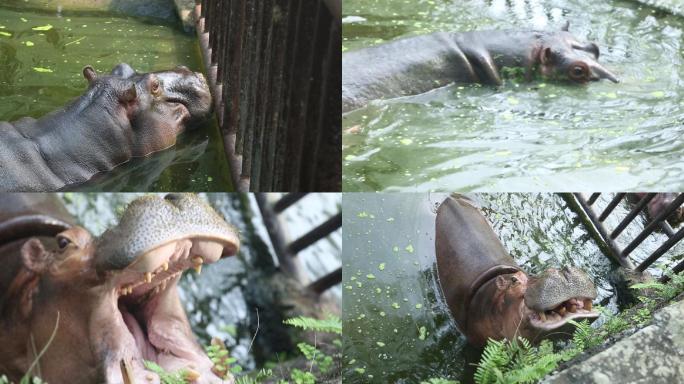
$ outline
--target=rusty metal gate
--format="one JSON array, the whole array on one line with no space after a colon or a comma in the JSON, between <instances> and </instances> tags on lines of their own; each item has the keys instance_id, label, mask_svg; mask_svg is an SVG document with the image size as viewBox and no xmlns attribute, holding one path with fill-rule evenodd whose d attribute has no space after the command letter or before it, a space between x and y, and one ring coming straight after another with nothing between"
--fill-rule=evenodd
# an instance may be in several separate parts
<instances>
[{"instance_id":1,"label":"rusty metal gate","mask_svg":"<svg viewBox=\"0 0 684 384\"><path fill-rule=\"evenodd\" d=\"M679 194L675 197L653 217L649 217L648 208L649 203L660 194L655 193L639 194L631 194L632 206L631 210L620 220L618 225L611 229L604 223L611 214L615 215L614 211L620 202L630 197L628 193L616 193L604 209L598 212L595 205L601 193L594 193L587 197L580 193L571 194L579 204L578 208L587 216L593 228L588 228L590 233L595 235L613 259L623 267L639 272L643 272L656 261L664 255L684 237L684 226L676 231L672 227L667 221L684 203L684 194ZM666 235L667 239L636 266L630 257L631 253L641 245L648 236L652 234L655 230L659 230ZM648 218L648 223L625 247L621 247L616 240L641 212ZM672 272L679 273L684 269L684 260L672 267ZM667 281L668 277L663 275L660 280Z\"/></svg>"},{"instance_id":2,"label":"rusty metal gate","mask_svg":"<svg viewBox=\"0 0 684 384\"><path fill-rule=\"evenodd\" d=\"M295 258L300 251L325 238L342 226L342 213L338 212L296 240L290 241L284 235L278 215L307 195L303 193L292 193L284 195L277 201L269 204L266 194L259 193L255 195L265 225L278 260L281 269L301 282L307 282ZM307 284L306 288L317 295L342 282L342 265L340 267L315 281Z\"/></svg>"},{"instance_id":3,"label":"rusty metal gate","mask_svg":"<svg viewBox=\"0 0 684 384\"><path fill-rule=\"evenodd\" d=\"M198 34L210 85L215 99L215 107L235 187L239 191L341 191L341 0L198 0L195 12Z\"/></svg>"}]
</instances>

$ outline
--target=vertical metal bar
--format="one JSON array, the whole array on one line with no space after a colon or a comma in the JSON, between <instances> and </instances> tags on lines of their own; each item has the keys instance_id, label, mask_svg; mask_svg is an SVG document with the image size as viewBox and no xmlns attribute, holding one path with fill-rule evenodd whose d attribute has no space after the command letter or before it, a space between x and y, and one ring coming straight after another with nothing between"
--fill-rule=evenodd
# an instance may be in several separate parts
<instances>
[{"instance_id":1,"label":"vertical metal bar","mask_svg":"<svg viewBox=\"0 0 684 384\"><path fill-rule=\"evenodd\" d=\"M656 250L648 257L637 266L636 271L643 272L647 268L660 257L684 237L684 227L677 231L677 232L674 236L670 238L665 242Z\"/></svg>"},{"instance_id":2,"label":"vertical metal bar","mask_svg":"<svg viewBox=\"0 0 684 384\"><path fill-rule=\"evenodd\" d=\"M656 193L650 193L640 199L636 206L635 205L628 214L619 224L613 231L610 236L614 240L633 220L639 213L656 195Z\"/></svg>"},{"instance_id":3,"label":"vertical metal bar","mask_svg":"<svg viewBox=\"0 0 684 384\"><path fill-rule=\"evenodd\" d=\"M668 207L655 217L633 241L624 249L622 253L623 257L626 257L630 253L649 235L658 227L658 223L666 218L684 202L684 194L680 194Z\"/></svg>"},{"instance_id":4,"label":"vertical metal bar","mask_svg":"<svg viewBox=\"0 0 684 384\"><path fill-rule=\"evenodd\" d=\"M314 44L317 40L318 34L316 27L318 23L319 9L322 5L319 0L315 5L309 3L303 8L301 18L297 21L301 26L302 35L308 38L299 38L297 49L294 53L297 60L297 65L294 74L294 81L290 95L292 101L290 107L290 118L287 129L287 166L285 170L285 179L288 183L282 186L289 191L300 191L300 170L302 162L302 153L304 149L305 128L307 123L307 117L312 84L311 79L314 61L312 53L315 49Z\"/></svg>"},{"instance_id":5,"label":"vertical metal bar","mask_svg":"<svg viewBox=\"0 0 684 384\"><path fill-rule=\"evenodd\" d=\"M599 221L602 222L606 220L606 219L614 209L620 202L625 195L625 193L617 193L615 197L613 198L605 209L601 214L599 217Z\"/></svg>"},{"instance_id":6,"label":"vertical metal bar","mask_svg":"<svg viewBox=\"0 0 684 384\"><path fill-rule=\"evenodd\" d=\"M263 147L261 165L260 186L262 190L275 190L273 182L276 163L276 147L278 143L277 139L281 128L280 120L281 114L282 99L285 65L288 50L288 27L290 8L290 0L276 0L273 7L273 19L274 27L272 40L271 59L269 71L270 75L268 90L268 97L270 101L265 107L266 114L264 124Z\"/></svg>"}]
</instances>

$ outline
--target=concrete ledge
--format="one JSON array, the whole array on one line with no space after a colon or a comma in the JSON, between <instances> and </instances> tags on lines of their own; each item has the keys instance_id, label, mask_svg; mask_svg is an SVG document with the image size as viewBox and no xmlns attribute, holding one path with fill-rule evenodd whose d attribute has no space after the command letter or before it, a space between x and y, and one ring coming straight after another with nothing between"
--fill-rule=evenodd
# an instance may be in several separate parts
<instances>
[{"instance_id":1,"label":"concrete ledge","mask_svg":"<svg viewBox=\"0 0 684 384\"><path fill-rule=\"evenodd\" d=\"M661 310L655 314L653 323L586 360L568 368L548 378L542 382L555 384L586 383L608 384L639 383L648 384L667 383L684 383L684 301L680 301Z\"/></svg>"}]
</instances>

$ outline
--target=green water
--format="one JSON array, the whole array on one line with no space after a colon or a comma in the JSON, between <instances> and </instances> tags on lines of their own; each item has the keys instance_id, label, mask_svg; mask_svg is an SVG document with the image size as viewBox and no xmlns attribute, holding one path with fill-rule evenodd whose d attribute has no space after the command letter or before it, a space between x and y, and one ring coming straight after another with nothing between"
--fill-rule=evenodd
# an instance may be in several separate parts
<instances>
[{"instance_id":1,"label":"green water","mask_svg":"<svg viewBox=\"0 0 684 384\"><path fill-rule=\"evenodd\" d=\"M472 85L453 85L417 96L375 103L343 116L343 128L352 132L343 134L344 191L424 191L431 190L490 191L627 190L642 189L677 190L683 188L684 164L681 160L684 143L681 122L684 117L684 93L682 89L682 18L643 7L634 2L573 0L539 1L433 0L427 1L367 0L346 0L343 9L343 51L350 51L403 37L430 32L517 28L554 30L569 20L571 32L581 40L595 41L601 49L600 62L617 74L620 85L605 81L578 86L536 82L519 84L509 81L500 88Z\"/></svg>"},{"instance_id":2,"label":"green water","mask_svg":"<svg viewBox=\"0 0 684 384\"><path fill-rule=\"evenodd\" d=\"M82 67L90 64L100 73L109 72L117 63L126 62L139 72L146 72L169 69L179 65L184 65L195 71L202 71L202 66L198 43L194 35L184 34L177 25L160 25L155 21L110 15L106 13L45 13L33 11L16 11L0 6L0 120L13 121L26 116L37 118L63 106L86 91L87 84L82 75ZM173 148L142 159L136 159L83 185L72 187L79 190L134 191L224 191L232 189L221 137L214 119L204 125L179 136L177 145ZM34 30L48 25L53 26L48 30Z\"/></svg>"},{"instance_id":3,"label":"green water","mask_svg":"<svg viewBox=\"0 0 684 384\"><path fill-rule=\"evenodd\" d=\"M344 383L386 382L413 383L437 377L458 379L462 382L471 382L473 366L479 359L478 352L467 346L444 304L435 274L434 229L436 208L447 195L439 193L374 194L357 193L343 195L344 261L343 285ZM511 255L527 273L536 274L547 268L572 265L583 269L594 279L598 292L596 301L615 314L624 303L623 288L616 274L616 267L601 251L562 197L550 194L478 194L469 196L482 206L485 215ZM654 233L632 255L636 261L642 260L666 239L664 234ZM644 227L646 219L640 215L617 240L623 245ZM605 223L613 228L632 206L622 202ZM684 255L684 245L680 244L669 252L667 259L670 266ZM602 196L596 204L598 210L606 207L612 196ZM653 268L648 271L657 276L659 271ZM604 322L602 317L595 324Z\"/></svg>"}]
</instances>

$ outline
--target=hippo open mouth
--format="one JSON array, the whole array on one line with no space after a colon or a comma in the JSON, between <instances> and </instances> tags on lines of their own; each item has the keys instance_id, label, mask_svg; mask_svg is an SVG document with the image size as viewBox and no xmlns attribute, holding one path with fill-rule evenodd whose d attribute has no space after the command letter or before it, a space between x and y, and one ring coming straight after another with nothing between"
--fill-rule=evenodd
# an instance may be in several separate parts
<instances>
[{"instance_id":1,"label":"hippo open mouth","mask_svg":"<svg viewBox=\"0 0 684 384\"><path fill-rule=\"evenodd\" d=\"M183 272L192 267L199 275L203 265L215 262L222 256L225 248L232 248L220 242L195 239L185 239L167 244L138 257L134 263L114 279L114 289L120 314L135 342L138 354L145 360L155 362L170 372L180 369L195 370L205 362L206 356L202 353L198 353L194 345L192 337L184 327L178 327L174 319L179 315L184 315L184 310L176 305L179 301L176 286Z\"/></svg>"},{"instance_id":2,"label":"hippo open mouth","mask_svg":"<svg viewBox=\"0 0 684 384\"><path fill-rule=\"evenodd\" d=\"M594 285L585 273L573 267L559 269L547 269L542 276L532 280L524 295L524 302L530 312L529 317L531 326L541 331L556 331L567 324L569 320L596 319L599 314L592 309L592 301L596 296L596 290Z\"/></svg>"},{"instance_id":3,"label":"hippo open mouth","mask_svg":"<svg viewBox=\"0 0 684 384\"><path fill-rule=\"evenodd\" d=\"M213 366L203 350L197 344L188 323L176 286L183 272L192 268L199 275L203 266L216 262L222 257L234 255L237 251L239 240L235 230L218 217L216 213L198 199L190 199L183 196L170 195L164 200L155 197L139 199L131 204L117 226L104 233L98 241L101 252L97 254L96 263L98 272L107 276L112 304L109 308L118 310L120 319L115 322L126 331L125 349L131 351L127 358L154 362L169 372L182 370L205 383L221 382L207 377ZM193 219L188 218L187 212L193 212ZM140 377L139 372L133 375Z\"/></svg>"}]
</instances>

